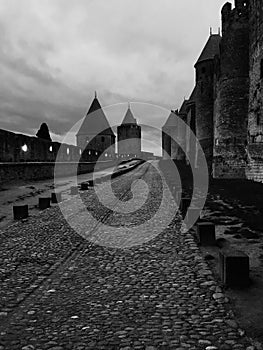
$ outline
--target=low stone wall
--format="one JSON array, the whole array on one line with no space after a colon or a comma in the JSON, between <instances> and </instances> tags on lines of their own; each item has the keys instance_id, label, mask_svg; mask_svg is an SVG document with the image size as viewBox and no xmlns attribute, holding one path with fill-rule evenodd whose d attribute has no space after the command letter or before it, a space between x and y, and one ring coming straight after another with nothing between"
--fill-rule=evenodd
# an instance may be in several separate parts
<instances>
[{"instance_id":1,"label":"low stone wall","mask_svg":"<svg viewBox=\"0 0 263 350\"><path fill-rule=\"evenodd\" d=\"M224 179L245 179L246 177L246 170L247 164L245 160L242 160L238 158L234 159L234 158L225 159L222 157L215 157L213 163L213 178Z\"/></svg>"},{"instance_id":2,"label":"low stone wall","mask_svg":"<svg viewBox=\"0 0 263 350\"><path fill-rule=\"evenodd\" d=\"M250 180L252 180L258 182L263 182L263 143L252 143L248 145L248 165L246 171L246 177Z\"/></svg>"},{"instance_id":3,"label":"low stone wall","mask_svg":"<svg viewBox=\"0 0 263 350\"><path fill-rule=\"evenodd\" d=\"M12 181L16 181L20 180L31 181L49 179L54 176L54 172L55 162L32 162L30 163L24 162L22 163L0 163L0 185ZM113 161L89 162L78 163L74 162L60 162L59 165L57 174L62 177L70 176L74 173L74 169L78 166L78 173L80 174L92 172L96 163L96 170L104 169L113 166L117 164L116 160L111 160Z\"/></svg>"},{"instance_id":4,"label":"low stone wall","mask_svg":"<svg viewBox=\"0 0 263 350\"><path fill-rule=\"evenodd\" d=\"M263 160L251 160L246 170L246 175L247 179L252 180L258 182L262 182L263 184Z\"/></svg>"}]
</instances>

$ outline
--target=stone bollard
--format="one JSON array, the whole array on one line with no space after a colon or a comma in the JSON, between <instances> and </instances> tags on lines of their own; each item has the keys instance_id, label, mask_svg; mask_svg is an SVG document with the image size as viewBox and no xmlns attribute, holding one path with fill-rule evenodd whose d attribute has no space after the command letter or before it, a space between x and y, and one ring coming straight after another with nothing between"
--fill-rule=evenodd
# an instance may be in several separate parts
<instances>
[{"instance_id":1,"label":"stone bollard","mask_svg":"<svg viewBox=\"0 0 263 350\"><path fill-rule=\"evenodd\" d=\"M16 205L18 206L13 206L13 216L15 220L17 220L24 219L28 217L28 205Z\"/></svg>"},{"instance_id":2,"label":"stone bollard","mask_svg":"<svg viewBox=\"0 0 263 350\"><path fill-rule=\"evenodd\" d=\"M247 287L249 284L249 256L243 252L229 248L227 249L225 248L219 252L219 268L221 280L226 286L233 287Z\"/></svg>"},{"instance_id":3,"label":"stone bollard","mask_svg":"<svg viewBox=\"0 0 263 350\"><path fill-rule=\"evenodd\" d=\"M89 187L88 183L83 183L85 182L81 183L81 190L84 191L88 190L89 188Z\"/></svg>"},{"instance_id":4,"label":"stone bollard","mask_svg":"<svg viewBox=\"0 0 263 350\"><path fill-rule=\"evenodd\" d=\"M96 186L97 184L101 184L102 180L102 178L96 178L95 181Z\"/></svg>"},{"instance_id":5,"label":"stone bollard","mask_svg":"<svg viewBox=\"0 0 263 350\"><path fill-rule=\"evenodd\" d=\"M179 208L183 217L185 217L186 214L191 202L191 199L190 198L182 197L181 199Z\"/></svg>"},{"instance_id":6,"label":"stone bollard","mask_svg":"<svg viewBox=\"0 0 263 350\"><path fill-rule=\"evenodd\" d=\"M94 185L94 181L93 180L89 180L88 182L88 186L91 187L95 186Z\"/></svg>"},{"instance_id":7,"label":"stone bollard","mask_svg":"<svg viewBox=\"0 0 263 350\"><path fill-rule=\"evenodd\" d=\"M51 199L50 197L40 197L39 200L39 209L43 210L48 208L50 207L50 203Z\"/></svg>"},{"instance_id":8,"label":"stone bollard","mask_svg":"<svg viewBox=\"0 0 263 350\"><path fill-rule=\"evenodd\" d=\"M73 195L77 195L78 193L78 186L71 186L70 190L70 194Z\"/></svg>"},{"instance_id":9,"label":"stone bollard","mask_svg":"<svg viewBox=\"0 0 263 350\"><path fill-rule=\"evenodd\" d=\"M213 223L207 222L200 222L198 223L197 224L197 233L199 244L202 246L214 246L216 242L215 233L215 226Z\"/></svg>"},{"instance_id":10,"label":"stone bollard","mask_svg":"<svg viewBox=\"0 0 263 350\"><path fill-rule=\"evenodd\" d=\"M62 193L60 192L53 192L51 195L51 202L54 203L58 203L62 201Z\"/></svg>"}]
</instances>

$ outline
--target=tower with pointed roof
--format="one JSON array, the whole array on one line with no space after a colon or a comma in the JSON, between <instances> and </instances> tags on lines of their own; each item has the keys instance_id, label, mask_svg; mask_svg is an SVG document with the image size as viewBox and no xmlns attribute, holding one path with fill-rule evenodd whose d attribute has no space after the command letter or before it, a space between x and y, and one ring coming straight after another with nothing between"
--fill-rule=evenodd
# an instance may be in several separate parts
<instances>
[{"instance_id":1,"label":"tower with pointed roof","mask_svg":"<svg viewBox=\"0 0 263 350\"><path fill-rule=\"evenodd\" d=\"M130 103L121 125L117 127L118 147L118 156L121 158L125 158L140 157L141 153L141 128L138 124L136 119L133 114L131 110Z\"/></svg>"},{"instance_id":2,"label":"tower with pointed roof","mask_svg":"<svg viewBox=\"0 0 263 350\"><path fill-rule=\"evenodd\" d=\"M111 128L104 112L97 97L97 95L95 92L95 96L85 117L81 125L79 130L76 135L77 142L77 146L81 147L88 159L94 158L98 158L103 152L107 153L106 156L112 158L115 154L115 135Z\"/></svg>"},{"instance_id":3,"label":"tower with pointed roof","mask_svg":"<svg viewBox=\"0 0 263 350\"><path fill-rule=\"evenodd\" d=\"M177 127L176 120L176 113L172 111L171 112L168 118L162 128L162 153L163 159L169 159L171 156L171 142L172 140L171 135Z\"/></svg>"},{"instance_id":4,"label":"tower with pointed roof","mask_svg":"<svg viewBox=\"0 0 263 350\"><path fill-rule=\"evenodd\" d=\"M184 119L184 115L183 111L186 101L185 101L183 105L179 111L171 111L169 116L162 128L162 141L163 159L185 160L185 155L180 145L185 146L185 131L184 126L178 123L178 118Z\"/></svg>"},{"instance_id":5,"label":"tower with pointed roof","mask_svg":"<svg viewBox=\"0 0 263 350\"><path fill-rule=\"evenodd\" d=\"M186 118L186 123L189 127L186 132L186 138L185 142L186 144L187 162L191 162L191 164L195 164L195 167L197 167L197 163L198 151L196 141L196 105L195 101L196 95L196 86L195 86L188 100L187 101L185 108ZM191 130L192 132L188 131Z\"/></svg>"}]
</instances>

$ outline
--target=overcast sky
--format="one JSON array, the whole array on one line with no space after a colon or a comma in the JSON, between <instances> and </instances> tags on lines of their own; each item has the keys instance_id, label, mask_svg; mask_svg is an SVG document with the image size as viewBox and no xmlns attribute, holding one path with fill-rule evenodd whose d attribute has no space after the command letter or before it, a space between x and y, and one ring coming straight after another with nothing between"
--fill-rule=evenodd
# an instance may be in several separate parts
<instances>
[{"instance_id":1,"label":"overcast sky","mask_svg":"<svg viewBox=\"0 0 263 350\"><path fill-rule=\"evenodd\" d=\"M0 128L34 135L42 122L47 122L54 140L61 140L63 136L75 123L83 117L93 98L95 89L103 106L132 101L152 103L170 110L178 108L184 98L190 95L194 82L194 71L193 66L209 36L209 27L213 27L213 32L217 34L220 23L220 10L226 0L66 0L0 0ZM141 123L160 127L164 124L166 115L155 113L151 115L135 115ZM119 123L123 116L110 113L109 119L112 125Z\"/></svg>"}]
</instances>

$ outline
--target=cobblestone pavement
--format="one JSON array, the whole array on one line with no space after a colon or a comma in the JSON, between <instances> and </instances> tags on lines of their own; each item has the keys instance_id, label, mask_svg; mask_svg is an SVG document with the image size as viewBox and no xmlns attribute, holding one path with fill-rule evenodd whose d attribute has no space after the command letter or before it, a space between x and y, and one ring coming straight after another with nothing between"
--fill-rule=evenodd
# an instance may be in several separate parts
<instances>
[{"instance_id":1,"label":"cobblestone pavement","mask_svg":"<svg viewBox=\"0 0 263 350\"><path fill-rule=\"evenodd\" d=\"M181 234L180 216L176 214L173 220L163 232L146 243L124 249L104 247L82 237L74 232L62 215L57 205L22 222L16 223L0 234L1 243L0 270L1 289L0 294L0 349L42 350L131 349L207 349L252 349L243 331L239 329L222 290L215 282L190 233ZM121 214L105 208L97 201L95 191L82 192L81 197L94 216L102 222L86 230L95 233L97 238L104 232L98 233L102 224L107 224L117 228L121 226L134 227L149 220L160 206L163 189L160 177L152 166L145 164L132 172L114 180L113 189L117 198L127 202L132 196L130 189L131 182L135 179L143 178L149 185L149 194L146 203L138 210L131 214ZM67 204L73 210L67 214L76 216L76 198L72 197ZM149 234L156 229L156 222Z\"/></svg>"}]
</instances>

